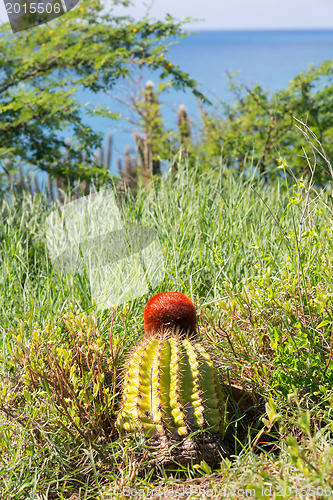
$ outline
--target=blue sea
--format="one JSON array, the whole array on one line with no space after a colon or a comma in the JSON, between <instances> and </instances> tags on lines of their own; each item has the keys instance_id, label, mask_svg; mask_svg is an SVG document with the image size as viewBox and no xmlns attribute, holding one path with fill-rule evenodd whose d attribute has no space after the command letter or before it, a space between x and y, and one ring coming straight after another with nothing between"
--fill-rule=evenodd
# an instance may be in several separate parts
<instances>
[{"instance_id":1,"label":"blue sea","mask_svg":"<svg viewBox=\"0 0 333 500\"><path fill-rule=\"evenodd\" d=\"M237 73L235 78L249 86L259 82L269 93L285 88L293 77L307 70L310 66L333 58L333 30L292 30L266 31L202 31L191 35L171 47L166 55L171 62L190 74L200 84L199 88L213 103L220 99L231 102L232 96L228 90L227 72ZM85 96L85 99L95 104L106 104L111 110L120 111L128 117L133 117L128 107L139 85L150 79L158 86L159 80L158 75L146 72L140 75L136 73L131 81L123 82L106 95ZM111 132L113 136L112 171L115 171L116 160L117 156L122 156L125 145L130 144L134 152L134 143L131 135L137 127L130 120L117 122L98 118L88 118L93 127L106 133ZM180 104L185 104L194 123L200 118L197 102L190 91L181 92L171 89L162 97L163 109L163 117L170 128L176 126L176 111Z\"/></svg>"}]
</instances>

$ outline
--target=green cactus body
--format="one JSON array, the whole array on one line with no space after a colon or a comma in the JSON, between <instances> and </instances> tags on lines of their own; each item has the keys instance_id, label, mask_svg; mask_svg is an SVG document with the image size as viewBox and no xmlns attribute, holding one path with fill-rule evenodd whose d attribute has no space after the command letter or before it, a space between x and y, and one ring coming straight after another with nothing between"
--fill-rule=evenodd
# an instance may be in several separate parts
<instances>
[{"instance_id":1,"label":"green cactus body","mask_svg":"<svg viewBox=\"0 0 333 500\"><path fill-rule=\"evenodd\" d=\"M224 428L224 421L223 417L225 412L225 404L223 399L223 395L216 381L216 374L213 363L209 355L201 345L197 343L197 348L198 358L201 365L200 376L201 376L202 398L206 409L205 416L207 423L212 426L211 432L223 432Z\"/></svg>"},{"instance_id":2,"label":"green cactus body","mask_svg":"<svg viewBox=\"0 0 333 500\"><path fill-rule=\"evenodd\" d=\"M223 395L219 393L216 381L216 373L211 359L209 355L201 344L187 339L180 339L173 337L156 337L144 341L137 347L128 364L124 382L122 405L117 421L117 426L120 432L144 432L147 436L157 435L172 436L179 439L187 436L197 429L209 429L210 433L216 434L222 432L224 421L224 400Z\"/></svg>"},{"instance_id":3,"label":"green cactus body","mask_svg":"<svg viewBox=\"0 0 333 500\"><path fill-rule=\"evenodd\" d=\"M184 370L182 362L181 364L182 354L182 349L179 341L173 338L172 337L169 341L171 349L170 370L170 400L171 416L175 429L181 437L187 434L186 417L182 402L182 392L181 381L184 375Z\"/></svg>"},{"instance_id":4,"label":"green cactus body","mask_svg":"<svg viewBox=\"0 0 333 500\"><path fill-rule=\"evenodd\" d=\"M162 421L163 419L169 428L171 424L170 417L170 373L169 369L170 359L170 353L171 351L169 343L165 343L160 340L157 351L153 360L151 369L150 406L150 411L152 422L156 425L156 429L159 433L163 431L163 425Z\"/></svg>"},{"instance_id":5,"label":"green cactus body","mask_svg":"<svg viewBox=\"0 0 333 500\"><path fill-rule=\"evenodd\" d=\"M129 418L121 420L119 429L127 431L133 431L135 426L144 427L148 435L154 433L155 427L149 416L150 408L150 394L151 390L150 383L150 374L153 358L158 346L158 340L153 338L151 342L143 342L135 352L127 372L125 380L123 397L126 402L125 411Z\"/></svg>"},{"instance_id":6,"label":"green cactus body","mask_svg":"<svg viewBox=\"0 0 333 500\"><path fill-rule=\"evenodd\" d=\"M201 428L204 422L204 415L205 409L203 405L203 401L201 395L204 388L200 383L199 368L200 370L196 348L186 339L182 341L182 345L184 352L185 375L183 379L183 385L184 389L183 393L184 399L184 404L188 418L194 427Z\"/></svg>"}]
</instances>

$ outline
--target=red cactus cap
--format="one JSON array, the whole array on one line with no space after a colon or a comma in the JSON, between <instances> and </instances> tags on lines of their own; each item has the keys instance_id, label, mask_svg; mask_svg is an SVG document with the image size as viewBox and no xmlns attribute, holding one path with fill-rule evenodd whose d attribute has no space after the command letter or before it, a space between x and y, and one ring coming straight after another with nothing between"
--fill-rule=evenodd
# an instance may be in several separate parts
<instances>
[{"instance_id":1,"label":"red cactus cap","mask_svg":"<svg viewBox=\"0 0 333 500\"><path fill-rule=\"evenodd\" d=\"M149 338L155 333L167 330L174 329L180 333L182 332L191 335L196 335L197 323L195 307L191 299L182 293L176 292L165 292L163 293L158 293L149 300L144 310L144 320L145 338Z\"/></svg>"}]
</instances>

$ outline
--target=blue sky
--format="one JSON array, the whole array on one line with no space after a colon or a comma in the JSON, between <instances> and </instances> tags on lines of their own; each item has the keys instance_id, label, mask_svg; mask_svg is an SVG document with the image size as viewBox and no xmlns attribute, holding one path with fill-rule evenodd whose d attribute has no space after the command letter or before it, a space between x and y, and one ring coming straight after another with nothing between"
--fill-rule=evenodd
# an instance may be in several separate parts
<instances>
[{"instance_id":1,"label":"blue sky","mask_svg":"<svg viewBox=\"0 0 333 500\"><path fill-rule=\"evenodd\" d=\"M333 28L333 0L155 0L145 2L146 5L151 5L150 10L151 17L162 18L167 12L179 18L190 17L205 19L204 21L192 23L191 29L266 29L293 28ZM139 18L143 16L147 9L142 1L135 0L133 6L127 9L133 16Z\"/></svg>"},{"instance_id":2,"label":"blue sky","mask_svg":"<svg viewBox=\"0 0 333 500\"><path fill-rule=\"evenodd\" d=\"M150 1L132 0L133 5L126 9L117 8L117 12L126 12L139 20L147 11L147 6L150 5L150 17L163 18L168 12L178 18L184 18L189 16L202 19L189 25L189 29L268 29L291 28L333 28L333 0L156 0ZM5 0L0 0L0 18L1 22L8 21L4 5Z\"/></svg>"}]
</instances>

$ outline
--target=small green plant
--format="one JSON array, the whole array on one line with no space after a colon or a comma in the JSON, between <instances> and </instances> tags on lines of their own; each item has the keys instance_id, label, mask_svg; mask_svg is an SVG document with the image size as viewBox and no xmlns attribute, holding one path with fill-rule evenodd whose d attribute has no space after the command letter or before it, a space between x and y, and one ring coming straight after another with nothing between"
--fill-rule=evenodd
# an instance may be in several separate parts
<instances>
[{"instance_id":1,"label":"small green plant","mask_svg":"<svg viewBox=\"0 0 333 500\"><path fill-rule=\"evenodd\" d=\"M44 402L68 433L81 438L88 442L108 440L114 429L115 410L117 387L117 367L122 347L122 340L116 349L101 333L97 325L97 320L94 316L81 313L76 315L71 311L62 318L61 325L45 324L43 328L35 327L31 330L27 324L22 323L17 333L14 359L22 368L21 378L26 387L22 394L29 403L37 397L40 403Z\"/></svg>"}]
</instances>

